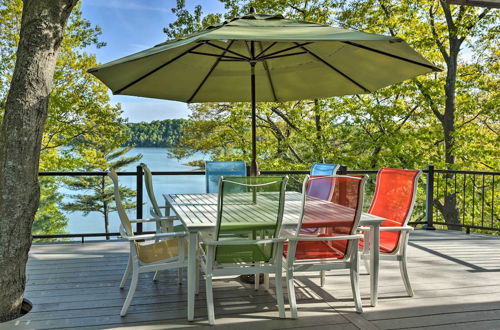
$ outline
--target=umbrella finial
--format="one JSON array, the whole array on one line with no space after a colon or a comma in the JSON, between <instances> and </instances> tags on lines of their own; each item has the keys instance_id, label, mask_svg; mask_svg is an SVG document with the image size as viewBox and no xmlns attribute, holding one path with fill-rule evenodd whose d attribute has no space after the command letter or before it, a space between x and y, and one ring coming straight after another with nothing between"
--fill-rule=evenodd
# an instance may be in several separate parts
<instances>
[{"instance_id":1,"label":"umbrella finial","mask_svg":"<svg viewBox=\"0 0 500 330\"><path fill-rule=\"evenodd\" d=\"M255 14L256 12L254 7L252 5L249 9L249 14Z\"/></svg>"}]
</instances>

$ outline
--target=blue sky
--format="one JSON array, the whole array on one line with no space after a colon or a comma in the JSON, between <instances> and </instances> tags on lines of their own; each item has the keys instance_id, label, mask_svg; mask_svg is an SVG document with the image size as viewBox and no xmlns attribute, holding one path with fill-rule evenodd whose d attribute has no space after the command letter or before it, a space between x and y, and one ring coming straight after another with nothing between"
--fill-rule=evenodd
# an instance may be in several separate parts
<instances>
[{"instance_id":1,"label":"blue sky","mask_svg":"<svg viewBox=\"0 0 500 330\"><path fill-rule=\"evenodd\" d=\"M176 19L170 9L176 5L176 0L82 0L82 10L84 17L94 25L99 25L102 29L101 41L106 42L107 46L98 49L92 48L88 50L96 54L98 62L103 63L128 55L153 46L168 39L163 32L163 28ZM113 103L122 103L123 116L133 122L159 120L171 118L187 118L189 110L185 103L128 96L112 96ZM186 0L186 5L188 9L192 10L196 4L202 4L204 13L223 11L223 7L217 0L206 0L202 1Z\"/></svg>"}]
</instances>

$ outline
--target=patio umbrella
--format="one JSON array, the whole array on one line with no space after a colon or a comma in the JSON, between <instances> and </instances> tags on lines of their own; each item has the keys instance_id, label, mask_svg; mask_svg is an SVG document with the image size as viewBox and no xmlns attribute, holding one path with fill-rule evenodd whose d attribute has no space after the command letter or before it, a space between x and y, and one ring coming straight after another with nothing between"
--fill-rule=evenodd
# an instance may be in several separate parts
<instances>
[{"instance_id":1,"label":"patio umbrella","mask_svg":"<svg viewBox=\"0 0 500 330\"><path fill-rule=\"evenodd\" d=\"M399 38L337 28L322 24L286 19L281 15L261 15L253 12L249 14L217 25L179 39L170 40L145 50L88 70L107 85L115 94L139 96L188 102L252 102L252 151L251 174L257 174L256 151L256 102L276 102L320 98L352 94L370 93L380 88L423 74L440 70L415 51Z\"/></svg>"}]
</instances>

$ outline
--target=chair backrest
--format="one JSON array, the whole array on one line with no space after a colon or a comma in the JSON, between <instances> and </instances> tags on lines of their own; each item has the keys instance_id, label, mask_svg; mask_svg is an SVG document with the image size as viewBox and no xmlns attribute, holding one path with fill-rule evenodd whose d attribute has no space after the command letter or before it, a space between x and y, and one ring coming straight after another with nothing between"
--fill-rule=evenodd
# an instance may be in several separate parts
<instances>
[{"instance_id":1,"label":"chair backrest","mask_svg":"<svg viewBox=\"0 0 500 330\"><path fill-rule=\"evenodd\" d=\"M217 192L218 190L219 178L222 176L228 177L229 176L237 176L239 177L246 176L246 165L244 161L205 161L206 185L206 191L209 193Z\"/></svg>"},{"instance_id":2,"label":"chair backrest","mask_svg":"<svg viewBox=\"0 0 500 330\"><path fill-rule=\"evenodd\" d=\"M409 221L416 198L417 183L422 171L416 170L410 170L387 168L381 168L377 175L375 191L368 213L388 219L382 223L382 226L405 226ZM384 242L388 250L394 250L399 243L400 232L386 232Z\"/></svg>"},{"instance_id":3,"label":"chair backrest","mask_svg":"<svg viewBox=\"0 0 500 330\"><path fill-rule=\"evenodd\" d=\"M278 236L282 222L285 190L288 177L258 176L260 177L222 177L219 184L218 209L216 240L240 240L245 241L252 240L273 239ZM265 244L245 244L234 246L219 246L216 250L216 261L220 263L249 262L269 262L274 256L274 243Z\"/></svg>"},{"instance_id":4,"label":"chair backrest","mask_svg":"<svg viewBox=\"0 0 500 330\"><path fill-rule=\"evenodd\" d=\"M322 175L335 175L337 171L339 166L336 164L318 163L314 163L311 167L310 174L315 176Z\"/></svg>"},{"instance_id":5,"label":"chair backrest","mask_svg":"<svg viewBox=\"0 0 500 330\"><path fill-rule=\"evenodd\" d=\"M131 223L126 213L122 203L121 197L119 191L119 186L118 177L114 169L112 169L107 172L107 174L113 182L114 186L114 195L116 207L118 212L122 227L125 231L128 236L133 236L133 231Z\"/></svg>"},{"instance_id":6,"label":"chair backrest","mask_svg":"<svg viewBox=\"0 0 500 330\"><path fill-rule=\"evenodd\" d=\"M158 217L162 217L162 213L160 208L155 197L154 192L152 178L152 174L150 170L146 164L142 163L139 165L142 167L144 174L145 184L147 193L149 198L152 205L152 211L154 212L154 216Z\"/></svg>"},{"instance_id":7,"label":"chair backrest","mask_svg":"<svg viewBox=\"0 0 500 330\"><path fill-rule=\"evenodd\" d=\"M354 175L350 176L342 175L331 175L333 176L306 177L304 181L304 187L302 211L301 219L297 227L296 236L304 235L309 236L307 229L302 231L300 229L314 228L315 235L327 237L354 234L358 225L362 211L363 203L364 187L367 177L363 175ZM326 244L317 246L306 253L312 259L328 258L334 249L336 255L341 256L348 254L352 248L347 239L340 241L331 241ZM323 185L332 187L332 193L326 198L322 198L310 193L308 187L312 184ZM303 248L307 248L306 244Z\"/></svg>"},{"instance_id":8,"label":"chair backrest","mask_svg":"<svg viewBox=\"0 0 500 330\"><path fill-rule=\"evenodd\" d=\"M309 182L307 190L308 195L314 196L321 199L328 199L333 190L332 186L328 184L330 181L316 181L314 180ZM338 165L334 164L314 163L311 168L310 173L312 177L330 175L335 175L338 169Z\"/></svg>"}]
</instances>

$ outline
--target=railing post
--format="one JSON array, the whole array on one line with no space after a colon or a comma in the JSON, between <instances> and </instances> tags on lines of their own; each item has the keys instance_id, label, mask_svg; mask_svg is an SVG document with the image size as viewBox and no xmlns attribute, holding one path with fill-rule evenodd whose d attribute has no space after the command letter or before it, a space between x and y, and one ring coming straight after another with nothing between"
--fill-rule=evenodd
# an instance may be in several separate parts
<instances>
[{"instance_id":1,"label":"railing post","mask_svg":"<svg viewBox=\"0 0 500 330\"><path fill-rule=\"evenodd\" d=\"M434 176L434 165L428 165L427 167L426 200L426 219L427 223L424 225L423 229L430 230L435 230L435 227L433 225L433 208Z\"/></svg>"},{"instance_id":2,"label":"railing post","mask_svg":"<svg viewBox=\"0 0 500 330\"><path fill-rule=\"evenodd\" d=\"M137 166L136 169L136 193L137 191L136 200L136 219L142 219L143 217L143 171L141 166ZM137 227L136 230L139 235L143 232L143 228L142 223L137 223Z\"/></svg>"}]
</instances>

